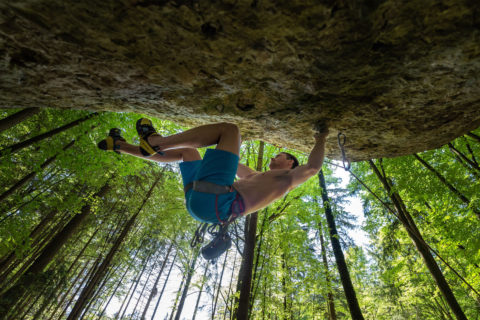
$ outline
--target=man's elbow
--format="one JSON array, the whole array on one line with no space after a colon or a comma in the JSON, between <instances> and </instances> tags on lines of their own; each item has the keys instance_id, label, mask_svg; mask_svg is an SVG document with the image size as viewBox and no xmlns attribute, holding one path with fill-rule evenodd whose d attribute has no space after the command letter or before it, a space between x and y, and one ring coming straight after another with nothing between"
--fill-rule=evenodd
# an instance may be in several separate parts
<instances>
[{"instance_id":1,"label":"man's elbow","mask_svg":"<svg viewBox=\"0 0 480 320\"><path fill-rule=\"evenodd\" d=\"M320 170L321 170L321 166L309 165L307 168L307 175L310 177L317 175Z\"/></svg>"}]
</instances>

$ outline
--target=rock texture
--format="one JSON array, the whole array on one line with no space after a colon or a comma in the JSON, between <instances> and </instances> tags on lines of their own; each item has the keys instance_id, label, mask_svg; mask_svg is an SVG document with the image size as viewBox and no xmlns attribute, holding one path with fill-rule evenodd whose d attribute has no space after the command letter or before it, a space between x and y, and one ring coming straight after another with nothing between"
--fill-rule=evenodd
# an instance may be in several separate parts
<instances>
[{"instance_id":1,"label":"rock texture","mask_svg":"<svg viewBox=\"0 0 480 320\"><path fill-rule=\"evenodd\" d=\"M188 1L142 0L67 1L61 0L9 0L0 2L0 107L49 107L141 112L160 118L167 118L189 126L220 121L236 122L241 127L244 138L254 138L308 152L313 143L312 128L315 122L328 120L331 128L327 149L329 158L340 158L335 134L340 130L347 135L346 153L351 160L398 156L437 147L480 125L480 2L476 0L385 0L264 1L260 0Z\"/></svg>"}]
</instances>

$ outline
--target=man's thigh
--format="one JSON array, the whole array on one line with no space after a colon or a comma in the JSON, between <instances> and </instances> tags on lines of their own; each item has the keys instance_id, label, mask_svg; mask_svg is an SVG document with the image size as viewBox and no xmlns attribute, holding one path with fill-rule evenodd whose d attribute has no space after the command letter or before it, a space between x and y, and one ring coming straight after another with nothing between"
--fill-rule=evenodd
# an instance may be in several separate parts
<instances>
[{"instance_id":1,"label":"man's thigh","mask_svg":"<svg viewBox=\"0 0 480 320\"><path fill-rule=\"evenodd\" d=\"M235 178L238 166L239 156L228 151L217 149L208 149L206 152L196 176L194 180L203 180L222 185L232 185Z\"/></svg>"}]
</instances>

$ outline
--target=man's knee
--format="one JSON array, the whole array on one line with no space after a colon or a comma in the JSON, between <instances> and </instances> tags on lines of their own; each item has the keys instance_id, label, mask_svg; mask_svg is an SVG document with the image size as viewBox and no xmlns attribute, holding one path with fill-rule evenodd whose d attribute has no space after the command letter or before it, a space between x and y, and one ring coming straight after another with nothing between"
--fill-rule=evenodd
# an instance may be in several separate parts
<instances>
[{"instance_id":1,"label":"man's knee","mask_svg":"<svg viewBox=\"0 0 480 320\"><path fill-rule=\"evenodd\" d=\"M232 134L235 135L240 136L240 131L237 125L232 123L224 122L220 123L219 123L222 133Z\"/></svg>"},{"instance_id":2,"label":"man's knee","mask_svg":"<svg viewBox=\"0 0 480 320\"><path fill-rule=\"evenodd\" d=\"M184 161L190 161L201 160L201 156L197 149L191 148L183 148L181 149L182 159Z\"/></svg>"}]
</instances>

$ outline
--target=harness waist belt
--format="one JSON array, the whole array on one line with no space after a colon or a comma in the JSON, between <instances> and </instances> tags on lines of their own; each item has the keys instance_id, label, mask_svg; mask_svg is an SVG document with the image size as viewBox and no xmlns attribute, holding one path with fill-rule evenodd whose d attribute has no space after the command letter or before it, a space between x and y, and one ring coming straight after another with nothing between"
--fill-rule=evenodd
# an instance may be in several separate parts
<instances>
[{"instance_id":1,"label":"harness waist belt","mask_svg":"<svg viewBox=\"0 0 480 320\"><path fill-rule=\"evenodd\" d=\"M222 194L226 194L231 192L234 190L232 186L228 186L222 185L217 184L206 181L201 180L197 180L187 184L184 188L184 192L186 193L191 189L198 192L215 194L217 195Z\"/></svg>"}]
</instances>

